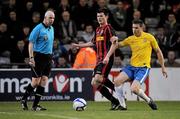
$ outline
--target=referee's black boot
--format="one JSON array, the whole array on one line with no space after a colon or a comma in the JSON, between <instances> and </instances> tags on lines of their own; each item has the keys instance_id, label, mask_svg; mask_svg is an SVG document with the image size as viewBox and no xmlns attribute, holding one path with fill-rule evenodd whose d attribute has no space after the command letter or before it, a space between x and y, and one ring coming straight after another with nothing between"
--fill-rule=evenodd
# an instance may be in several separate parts
<instances>
[{"instance_id":1,"label":"referee's black boot","mask_svg":"<svg viewBox=\"0 0 180 119\"><path fill-rule=\"evenodd\" d=\"M21 106L23 110L28 110L27 101L25 100L21 100Z\"/></svg>"},{"instance_id":2,"label":"referee's black boot","mask_svg":"<svg viewBox=\"0 0 180 119\"><path fill-rule=\"evenodd\" d=\"M151 108L153 110L157 110L158 109L156 104L155 103L152 99L153 98L149 97L150 98L150 102L148 104Z\"/></svg>"},{"instance_id":3,"label":"referee's black boot","mask_svg":"<svg viewBox=\"0 0 180 119\"><path fill-rule=\"evenodd\" d=\"M39 105L32 107L32 111L43 111L47 110L47 109Z\"/></svg>"}]
</instances>

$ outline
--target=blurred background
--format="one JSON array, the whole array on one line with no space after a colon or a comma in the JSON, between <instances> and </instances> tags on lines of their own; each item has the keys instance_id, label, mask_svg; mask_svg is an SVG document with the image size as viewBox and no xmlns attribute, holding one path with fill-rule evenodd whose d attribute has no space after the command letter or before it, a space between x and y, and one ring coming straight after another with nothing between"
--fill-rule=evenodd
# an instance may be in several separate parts
<instances>
[{"instance_id":1,"label":"blurred background","mask_svg":"<svg viewBox=\"0 0 180 119\"><path fill-rule=\"evenodd\" d=\"M122 40L128 36L132 34L131 29L131 23L133 19L142 19L144 22L144 31L149 32L155 36L163 53L166 60L165 66L170 67L180 67L180 1L176 0L1 0L0 3L0 68L28 68L24 63L24 58L28 57L28 48L27 50L28 43L28 38L31 31L38 23L42 22L44 15L45 11L50 8L54 9L56 17L54 24L55 32L54 51L53 58L54 62L53 67L56 68L72 68L77 54L79 51L79 49L71 49L71 43L76 42L82 41L87 42L91 40L94 35L94 29L98 26L96 18L96 11L100 8L107 7L109 10L109 22L115 30L120 40ZM117 50L114 67L118 67L123 66L127 64L131 55L129 48L122 48ZM159 67L156 56L152 54L152 61L151 63L152 67Z\"/></svg>"}]
</instances>

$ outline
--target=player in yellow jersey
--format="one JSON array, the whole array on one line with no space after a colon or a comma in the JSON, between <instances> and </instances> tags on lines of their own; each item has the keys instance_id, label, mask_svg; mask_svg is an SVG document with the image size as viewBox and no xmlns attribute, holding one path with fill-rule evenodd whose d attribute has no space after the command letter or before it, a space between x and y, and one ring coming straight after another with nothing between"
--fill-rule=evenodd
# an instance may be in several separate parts
<instances>
[{"instance_id":1,"label":"player in yellow jersey","mask_svg":"<svg viewBox=\"0 0 180 119\"><path fill-rule=\"evenodd\" d=\"M121 88L123 83L127 81L132 81L131 88L132 92L140 97L145 100L148 104L153 110L157 110L157 106L152 99L153 98L148 97L141 88L141 85L149 74L150 68L150 64L152 49L156 52L158 59L162 69L162 72L163 76L167 77L167 74L166 69L164 65L164 58L156 40L151 34L144 32L143 31L143 22L140 20L134 20L132 23L132 27L133 35L128 37L122 41L118 42L118 38L116 37L112 37L113 43L110 49L103 62L106 64L109 60L109 57L112 55L116 48L122 47L124 46L128 46L131 48L132 54L130 61L130 65L126 66L127 67L122 68L121 73L116 77L114 81L116 94L117 94L120 104L120 109L122 109L126 108L126 105L123 97L123 93Z\"/></svg>"}]
</instances>

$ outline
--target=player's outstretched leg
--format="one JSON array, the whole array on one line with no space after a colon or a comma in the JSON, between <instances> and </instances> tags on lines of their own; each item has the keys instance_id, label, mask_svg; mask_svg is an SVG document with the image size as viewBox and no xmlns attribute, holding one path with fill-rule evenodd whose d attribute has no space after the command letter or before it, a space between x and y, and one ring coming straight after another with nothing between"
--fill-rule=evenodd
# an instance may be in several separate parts
<instances>
[{"instance_id":1,"label":"player's outstretched leg","mask_svg":"<svg viewBox=\"0 0 180 119\"><path fill-rule=\"evenodd\" d=\"M157 110L158 109L156 104L155 103L152 99L153 98L149 97L150 99L149 103L148 104L151 108L153 110Z\"/></svg>"},{"instance_id":2,"label":"player's outstretched leg","mask_svg":"<svg viewBox=\"0 0 180 119\"><path fill-rule=\"evenodd\" d=\"M127 110L126 102L125 101L125 97L123 93L123 86L121 85L116 87L115 88L115 92L117 96L120 103L119 108L121 110Z\"/></svg>"},{"instance_id":3,"label":"player's outstretched leg","mask_svg":"<svg viewBox=\"0 0 180 119\"><path fill-rule=\"evenodd\" d=\"M115 98L114 97L114 101L111 101L111 106L110 110L118 110L120 105L119 101Z\"/></svg>"},{"instance_id":4,"label":"player's outstretched leg","mask_svg":"<svg viewBox=\"0 0 180 119\"><path fill-rule=\"evenodd\" d=\"M120 104L118 100L119 99L117 99L114 97L113 96L111 93L112 97L111 95L112 98L110 99L111 103L111 107L110 110L115 110L119 109ZM103 85L114 91L115 91L114 84L107 78L104 83Z\"/></svg>"},{"instance_id":5,"label":"player's outstretched leg","mask_svg":"<svg viewBox=\"0 0 180 119\"><path fill-rule=\"evenodd\" d=\"M111 101L111 106L110 110L117 110L119 106L119 102L109 91L105 86L101 85L96 89L98 89L100 93L110 101Z\"/></svg>"},{"instance_id":6,"label":"player's outstretched leg","mask_svg":"<svg viewBox=\"0 0 180 119\"><path fill-rule=\"evenodd\" d=\"M138 80L134 80L131 86L131 91L132 89L133 93L137 95L146 101L151 108L151 109L156 110L157 110L157 106L152 99L153 98L148 97L145 93L140 87L140 82Z\"/></svg>"},{"instance_id":7,"label":"player's outstretched leg","mask_svg":"<svg viewBox=\"0 0 180 119\"><path fill-rule=\"evenodd\" d=\"M134 92L134 93L146 101L151 108L151 109L156 110L157 110L157 106L153 100L152 99L152 98L147 96L142 89L141 90L140 88L138 93L136 92Z\"/></svg>"},{"instance_id":8,"label":"player's outstretched leg","mask_svg":"<svg viewBox=\"0 0 180 119\"><path fill-rule=\"evenodd\" d=\"M111 81L107 78L104 82L104 85L110 89L114 91L115 91L113 82Z\"/></svg>"}]
</instances>

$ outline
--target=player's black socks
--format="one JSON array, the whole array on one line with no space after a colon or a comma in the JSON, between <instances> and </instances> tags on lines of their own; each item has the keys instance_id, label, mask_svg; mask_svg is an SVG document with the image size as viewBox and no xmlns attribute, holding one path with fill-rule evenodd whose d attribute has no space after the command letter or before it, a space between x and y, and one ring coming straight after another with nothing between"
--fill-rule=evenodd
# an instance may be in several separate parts
<instances>
[{"instance_id":1,"label":"player's black socks","mask_svg":"<svg viewBox=\"0 0 180 119\"><path fill-rule=\"evenodd\" d=\"M45 88L41 86L38 86L35 93L35 99L33 105L33 107L36 107L37 106L39 102L41 97L43 96Z\"/></svg>"},{"instance_id":2,"label":"player's black socks","mask_svg":"<svg viewBox=\"0 0 180 119\"><path fill-rule=\"evenodd\" d=\"M102 95L112 102L114 104L120 103L119 102L109 91L105 86L101 86L99 87L98 88L98 89Z\"/></svg>"},{"instance_id":3,"label":"player's black socks","mask_svg":"<svg viewBox=\"0 0 180 119\"><path fill-rule=\"evenodd\" d=\"M111 90L115 91L114 84L108 79L106 79L104 83L104 85L111 89Z\"/></svg>"},{"instance_id":4,"label":"player's black socks","mask_svg":"<svg viewBox=\"0 0 180 119\"><path fill-rule=\"evenodd\" d=\"M27 87L25 92L22 98L22 100L27 100L27 99L33 91L34 89L35 88L31 86L31 85L30 83Z\"/></svg>"}]
</instances>

